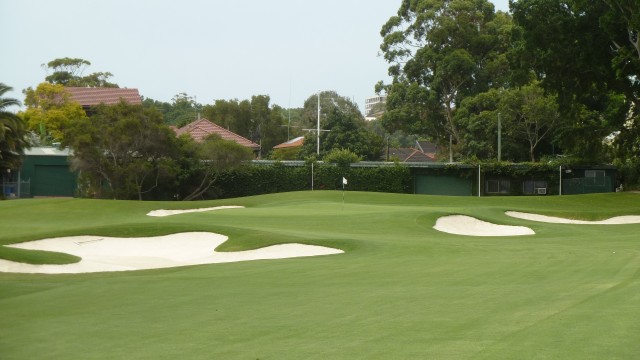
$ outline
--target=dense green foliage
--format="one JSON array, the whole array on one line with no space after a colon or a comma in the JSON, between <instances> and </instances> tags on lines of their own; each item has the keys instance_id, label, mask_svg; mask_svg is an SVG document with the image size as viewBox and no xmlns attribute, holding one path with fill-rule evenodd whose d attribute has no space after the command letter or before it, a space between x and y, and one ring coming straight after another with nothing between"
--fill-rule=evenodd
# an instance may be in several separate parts
<instances>
[{"instance_id":1,"label":"dense green foliage","mask_svg":"<svg viewBox=\"0 0 640 360\"><path fill-rule=\"evenodd\" d=\"M14 170L18 169L22 161L21 156L29 145L26 139L26 125L22 119L13 113L9 111L9 107L20 105L17 99L4 97L4 94L12 90L12 88L0 82L0 174L4 174L8 170Z\"/></svg>"},{"instance_id":2,"label":"dense green foliage","mask_svg":"<svg viewBox=\"0 0 640 360\"><path fill-rule=\"evenodd\" d=\"M400 165L381 167L350 167L338 166L328 163L314 163L312 168L310 163L302 167L294 166L286 166L281 163L276 163L272 165L249 165L221 174L209 196L214 197L230 198L273 193L307 190L312 188L312 170L313 172L313 188L317 190L335 190L342 189L342 177L348 178L349 183L347 187L348 191L368 191L398 193L408 193L412 191L411 184L411 175L408 168Z\"/></svg>"},{"instance_id":3,"label":"dense green foliage","mask_svg":"<svg viewBox=\"0 0 640 360\"><path fill-rule=\"evenodd\" d=\"M63 85L44 82L38 85L35 89L29 88L24 91L26 110L17 113L27 124L29 130L38 135L38 142L42 145L51 145L62 141L64 133L74 122L87 120L87 116L81 105L71 100L69 94Z\"/></svg>"},{"instance_id":4,"label":"dense green foliage","mask_svg":"<svg viewBox=\"0 0 640 360\"><path fill-rule=\"evenodd\" d=\"M495 159L497 155L498 112L502 121L502 154L510 161L534 161L558 154L579 158L592 163L613 162L629 165L637 163L640 147L638 143L640 84L637 80L640 69L640 11L635 1L625 0L584 1L580 0L522 0L510 2L512 15L495 11L492 4L485 0L403 1L396 16L392 16L382 28L382 50L393 78L390 84L379 83L376 89L388 92L387 111L382 120L388 131L403 130L426 137L444 146L452 137L456 159Z\"/></svg>"},{"instance_id":5,"label":"dense green foliage","mask_svg":"<svg viewBox=\"0 0 640 360\"><path fill-rule=\"evenodd\" d=\"M141 201L144 194L154 189L160 183L174 178L178 170L176 164L175 133L162 124L162 118L158 111L146 109L139 105L130 105L123 101L114 106L98 105L93 116L71 122L65 134L63 145L75 149L71 167L83 175L81 187L84 196L123 199L137 198Z\"/></svg>"},{"instance_id":6,"label":"dense green foliage","mask_svg":"<svg viewBox=\"0 0 640 360\"><path fill-rule=\"evenodd\" d=\"M309 132L305 137L304 144L299 154L301 158L316 156L323 158L333 150L346 149L365 160L376 161L380 159L383 146L383 140L379 135L367 128L365 121L356 104L347 98L343 97L332 91L325 91L309 97L305 102L303 117ZM320 142L318 150L318 120L320 124Z\"/></svg>"},{"instance_id":7,"label":"dense green foliage","mask_svg":"<svg viewBox=\"0 0 640 360\"><path fill-rule=\"evenodd\" d=\"M181 139L184 145L180 154L181 162L183 165L187 163L189 166L182 166L181 181L178 194L185 194L179 197L180 200L192 200L201 198L205 194L213 187L221 173L232 171L240 167L243 162L253 159L253 154L252 150L235 142L222 139L220 136L213 134L205 138L202 143L197 143L186 138Z\"/></svg>"},{"instance_id":8,"label":"dense green foliage","mask_svg":"<svg viewBox=\"0 0 640 360\"><path fill-rule=\"evenodd\" d=\"M231 237L217 251L240 251L274 244L295 242L343 248L344 255L207 265L145 271L71 275L0 274L0 346L3 358L107 359L122 358L258 359L503 359L526 358L557 359L633 359L640 351L637 301L640 288L637 236L640 225L561 225L517 220L503 215L507 209L573 218L600 219L620 215L639 215L638 194L603 194L586 196L469 198L347 192L343 208L341 192L311 191L206 202L140 202L70 199L35 199L0 203L0 227L13 229L0 235L1 244L55 236L98 234L106 236L147 236L187 231L211 231ZM537 235L521 237L475 237L451 235L432 229L438 217L451 214L465 214L498 224L531 227ZM241 204L245 209L154 218L145 215L149 210L208 207Z\"/></svg>"},{"instance_id":9,"label":"dense green foliage","mask_svg":"<svg viewBox=\"0 0 640 360\"><path fill-rule=\"evenodd\" d=\"M266 95L257 95L248 100L238 101L237 99L233 100L216 100L213 105L205 105L203 108L203 116L219 125L260 145L264 156L275 146L283 142L287 141L287 130L284 109L277 105L270 105L270 97Z\"/></svg>"},{"instance_id":10,"label":"dense green foliage","mask_svg":"<svg viewBox=\"0 0 640 360\"><path fill-rule=\"evenodd\" d=\"M382 119L389 130L401 129L431 137L435 142L444 143L452 136L456 143L462 144L464 130L455 120L455 112L463 99L496 88L508 85L508 66L506 56L511 25L510 17L503 13L495 14L493 6L489 1L457 0L421 1L403 1L397 15L391 17L382 28L383 43L381 49L385 58L390 64L389 73L393 78L391 84L379 84L377 91L385 90L388 94L387 111Z\"/></svg>"}]
</instances>

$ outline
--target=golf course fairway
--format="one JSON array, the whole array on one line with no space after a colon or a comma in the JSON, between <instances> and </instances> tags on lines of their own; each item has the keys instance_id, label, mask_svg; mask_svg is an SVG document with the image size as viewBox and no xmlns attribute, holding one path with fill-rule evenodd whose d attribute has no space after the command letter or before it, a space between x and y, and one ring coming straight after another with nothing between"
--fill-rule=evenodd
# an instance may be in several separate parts
<instances>
[{"instance_id":1,"label":"golf course fairway","mask_svg":"<svg viewBox=\"0 0 640 360\"><path fill-rule=\"evenodd\" d=\"M27 199L0 202L0 245L10 245L37 240L79 236L139 238L196 232L214 233L228 237L215 252L241 252L281 244L303 244L342 250L331 255L193 265L144 270L65 274L31 274L0 272L0 359L516 359L635 359L640 352L640 224L592 224L548 223L507 216L508 211L579 220L597 221L622 216L640 215L640 194L626 193L562 196L501 197L455 197L349 192L325 191L309 191L200 202L154 202L72 199ZM438 219L456 214L501 226L532 229L524 235L482 236L453 234L433 229ZM71 254L0 246L0 258L7 261L48 265L76 263L82 259ZM229 207L218 211L192 211L169 216L147 216L151 211L203 209Z\"/></svg>"}]
</instances>

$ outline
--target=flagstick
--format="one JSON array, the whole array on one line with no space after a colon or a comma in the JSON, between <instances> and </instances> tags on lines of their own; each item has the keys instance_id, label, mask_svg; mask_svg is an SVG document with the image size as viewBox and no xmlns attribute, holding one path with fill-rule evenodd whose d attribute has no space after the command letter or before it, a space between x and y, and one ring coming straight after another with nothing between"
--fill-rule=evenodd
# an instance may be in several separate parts
<instances>
[{"instance_id":1,"label":"flagstick","mask_svg":"<svg viewBox=\"0 0 640 360\"><path fill-rule=\"evenodd\" d=\"M345 185L347 184L347 180L344 176L342 179L342 210L344 210L345 194L344 195L345 189Z\"/></svg>"},{"instance_id":2,"label":"flagstick","mask_svg":"<svg viewBox=\"0 0 640 360\"><path fill-rule=\"evenodd\" d=\"M345 185L343 180L342 189L343 187L342 196L342 210L344 210L345 194L344 196Z\"/></svg>"}]
</instances>

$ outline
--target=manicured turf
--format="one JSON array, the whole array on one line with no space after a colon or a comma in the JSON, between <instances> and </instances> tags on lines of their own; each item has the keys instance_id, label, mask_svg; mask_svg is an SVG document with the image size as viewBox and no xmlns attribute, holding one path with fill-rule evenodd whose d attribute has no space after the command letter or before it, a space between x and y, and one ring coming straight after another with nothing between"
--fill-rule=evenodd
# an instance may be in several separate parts
<instances>
[{"instance_id":1,"label":"manicured turf","mask_svg":"<svg viewBox=\"0 0 640 360\"><path fill-rule=\"evenodd\" d=\"M0 201L0 244L67 235L142 236L187 231L213 231L231 236L223 250L242 250L282 242L298 242L342 248L346 254L320 257L221 264L144 271L70 275L0 274L0 358L5 359L383 359L634 359L640 352L640 225L570 225L538 223L506 217L505 209L593 220L614 216L640 214L640 194L616 194L552 197L441 197L347 192L344 208L341 193L317 191L271 195L221 201L160 203L61 199ZM446 234L431 229L438 217L450 214L465 214L498 224L529 226L537 232L534 236L481 238ZM163 208L191 208L241 204L248 208L156 218L144 216L148 211ZM49 262L48 253L24 258L35 263ZM24 255L0 249L0 257L23 259ZM52 261L75 261L51 255Z\"/></svg>"}]
</instances>

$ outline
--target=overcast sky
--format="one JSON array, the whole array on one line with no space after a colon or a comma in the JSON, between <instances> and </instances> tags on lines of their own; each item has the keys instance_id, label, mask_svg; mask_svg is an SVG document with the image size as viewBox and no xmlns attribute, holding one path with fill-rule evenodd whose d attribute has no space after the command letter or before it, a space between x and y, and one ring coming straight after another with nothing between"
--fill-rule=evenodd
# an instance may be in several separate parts
<instances>
[{"instance_id":1,"label":"overcast sky","mask_svg":"<svg viewBox=\"0 0 640 360\"><path fill-rule=\"evenodd\" d=\"M144 97L169 102L175 94L184 92L195 97L199 103L210 104L217 99L248 99L253 95L270 95L271 103L286 107L302 107L304 100L319 90L336 90L340 95L352 98L363 109L365 97L374 96L374 85L380 80L388 81L387 64L379 54L380 28L399 8L402 0L329 0L319 1L297 0L248 0L242 1L220 0L115 0L101 1L71 0L0 0L0 30L3 38L0 59L0 81L14 88L15 92L5 95L23 100L22 89L37 86L47 74L41 66L56 58L71 57L89 60L93 64L84 72L110 72L115 75L110 79L122 87L137 88ZM493 0L498 10L508 11L508 0Z\"/></svg>"}]
</instances>

